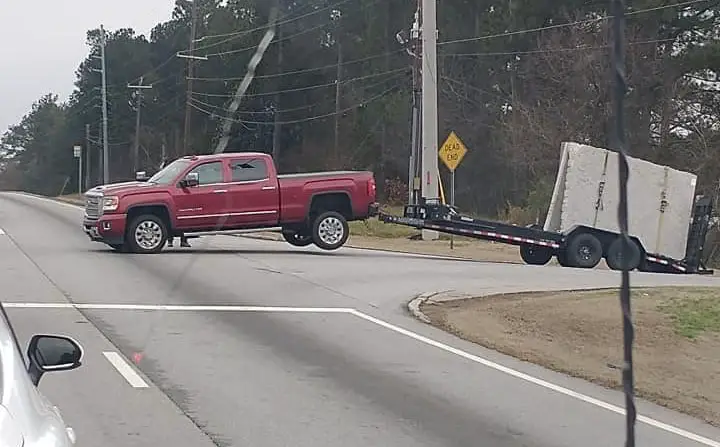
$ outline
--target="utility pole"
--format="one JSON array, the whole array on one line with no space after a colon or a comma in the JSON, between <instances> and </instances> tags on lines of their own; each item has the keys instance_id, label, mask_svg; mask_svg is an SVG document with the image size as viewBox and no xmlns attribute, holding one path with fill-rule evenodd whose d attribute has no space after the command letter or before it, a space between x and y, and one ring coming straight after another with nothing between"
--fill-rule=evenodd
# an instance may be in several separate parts
<instances>
[{"instance_id":1,"label":"utility pole","mask_svg":"<svg viewBox=\"0 0 720 447\"><path fill-rule=\"evenodd\" d=\"M422 0L422 9L421 37L422 43L422 108L421 112L422 122L422 168L423 178L422 197L427 204L439 203L438 184L438 117L437 78L438 74L437 65L437 0ZM434 240L438 238L438 231L423 230L423 239Z\"/></svg>"},{"instance_id":2,"label":"utility pole","mask_svg":"<svg viewBox=\"0 0 720 447\"><path fill-rule=\"evenodd\" d=\"M86 156L85 164L86 168L85 169L85 187L89 189L91 182L91 155L90 150L91 146L90 133L90 124L85 124L85 158Z\"/></svg>"},{"instance_id":3,"label":"utility pole","mask_svg":"<svg viewBox=\"0 0 720 447\"><path fill-rule=\"evenodd\" d=\"M153 85L143 85L144 77L140 76L140 82L136 85L127 84L129 89L135 89L134 95L136 102L136 120L135 139L133 153L133 175L139 171L139 158L140 136L141 111L143 95L142 90L151 89Z\"/></svg>"},{"instance_id":4,"label":"utility pole","mask_svg":"<svg viewBox=\"0 0 720 447\"><path fill-rule=\"evenodd\" d=\"M276 84L276 92L274 102L276 107L273 134L273 141L272 156L275 164L276 170L279 170L282 138L281 110L280 75L278 77L278 81ZM282 40L283 33L281 27L278 27L277 33L278 39L277 43L278 47L278 54L277 67L276 71L278 75L282 73L284 61L284 46ZM277 5L281 5L279 1Z\"/></svg>"},{"instance_id":5,"label":"utility pole","mask_svg":"<svg viewBox=\"0 0 720 447\"><path fill-rule=\"evenodd\" d=\"M261 61L268 47L274 38L276 31L276 25L279 7L277 2L274 7L270 10L267 30L261 40L255 53L251 58L248 64L248 70L245 76L237 88L233 99L227 110L227 114L222 126L220 139L214 151L215 154L223 153L230 139L230 134L234 120L233 117L240 105L242 99L250 84L254 78L256 68Z\"/></svg>"},{"instance_id":6,"label":"utility pole","mask_svg":"<svg viewBox=\"0 0 720 447\"><path fill-rule=\"evenodd\" d=\"M192 0L191 13L191 23L190 44L187 71L187 81L186 104L183 143L183 154L188 155L188 143L192 108L191 107L191 102L193 91L194 63L194 55L197 29L198 7L198 0Z\"/></svg>"},{"instance_id":7,"label":"utility pole","mask_svg":"<svg viewBox=\"0 0 720 447\"><path fill-rule=\"evenodd\" d=\"M422 91L420 82L421 78L422 44L420 40L420 10L421 6L418 2L418 7L415 13L414 20L410 35L410 48L408 52L413 59L413 72L412 83L413 87L412 108L411 151L410 157L408 182L409 186L409 200L411 204L418 204L421 191L421 155L420 132Z\"/></svg>"},{"instance_id":8,"label":"utility pole","mask_svg":"<svg viewBox=\"0 0 720 447\"><path fill-rule=\"evenodd\" d=\"M100 45L101 58L102 96L102 114L103 136L103 184L110 184L109 161L108 124L107 107L107 93L106 60L106 33L102 24L100 28L101 32Z\"/></svg>"},{"instance_id":9,"label":"utility pole","mask_svg":"<svg viewBox=\"0 0 720 447\"><path fill-rule=\"evenodd\" d=\"M335 114L334 145L334 151L332 160L334 170L339 168L339 148L340 128L341 96L342 69L343 59L342 45L338 35L336 42L337 48L337 60L336 83Z\"/></svg>"}]
</instances>

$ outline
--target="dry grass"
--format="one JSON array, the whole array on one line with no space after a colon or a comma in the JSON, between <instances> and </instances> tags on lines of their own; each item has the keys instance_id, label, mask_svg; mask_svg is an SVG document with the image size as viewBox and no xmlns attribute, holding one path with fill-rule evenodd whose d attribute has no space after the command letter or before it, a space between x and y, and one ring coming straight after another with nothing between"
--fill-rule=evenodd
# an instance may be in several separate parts
<instances>
[{"instance_id":1,"label":"dry grass","mask_svg":"<svg viewBox=\"0 0 720 447\"><path fill-rule=\"evenodd\" d=\"M426 303L422 309L434 324L463 338L513 356L612 388L620 388L622 357L621 315L616 290L586 292L563 292L502 295L441 303ZM656 289L637 289L632 293L636 330L635 357L637 395L660 404L703 419L712 424L720 426L720 289L706 288L660 288Z\"/></svg>"}]
</instances>

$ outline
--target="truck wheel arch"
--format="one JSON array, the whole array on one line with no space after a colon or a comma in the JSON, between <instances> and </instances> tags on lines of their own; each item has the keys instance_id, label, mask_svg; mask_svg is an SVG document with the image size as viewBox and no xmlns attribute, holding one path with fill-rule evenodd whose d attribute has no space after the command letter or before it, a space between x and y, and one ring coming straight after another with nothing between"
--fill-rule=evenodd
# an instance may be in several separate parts
<instances>
[{"instance_id":1,"label":"truck wheel arch","mask_svg":"<svg viewBox=\"0 0 720 447\"><path fill-rule=\"evenodd\" d=\"M325 191L311 195L307 215L309 221L312 222L313 217L327 211L335 211L341 214L348 220L352 220L354 213L350 196L347 191Z\"/></svg>"},{"instance_id":2,"label":"truck wheel arch","mask_svg":"<svg viewBox=\"0 0 720 447\"><path fill-rule=\"evenodd\" d=\"M156 215L164 221L169 231L173 228L173 222L167 205L163 203L148 203L150 204L134 205L128 208L126 221L129 223L133 218L143 214L151 214Z\"/></svg>"}]
</instances>

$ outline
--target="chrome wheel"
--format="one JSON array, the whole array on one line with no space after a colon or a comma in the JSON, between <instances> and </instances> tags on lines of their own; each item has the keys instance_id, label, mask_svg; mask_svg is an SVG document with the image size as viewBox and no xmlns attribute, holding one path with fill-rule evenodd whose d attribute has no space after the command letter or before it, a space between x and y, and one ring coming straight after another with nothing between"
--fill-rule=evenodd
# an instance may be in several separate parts
<instances>
[{"instance_id":1,"label":"chrome wheel","mask_svg":"<svg viewBox=\"0 0 720 447\"><path fill-rule=\"evenodd\" d=\"M138 224L135 230L134 238L137 245L144 250L154 250L162 244L164 243L163 236L163 230L157 222L150 220L144 220Z\"/></svg>"},{"instance_id":2,"label":"chrome wheel","mask_svg":"<svg viewBox=\"0 0 720 447\"><path fill-rule=\"evenodd\" d=\"M341 241L345 233L344 225L337 217L329 216L321 221L318 227L318 236L322 242L328 245L334 245Z\"/></svg>"}]
</instances>

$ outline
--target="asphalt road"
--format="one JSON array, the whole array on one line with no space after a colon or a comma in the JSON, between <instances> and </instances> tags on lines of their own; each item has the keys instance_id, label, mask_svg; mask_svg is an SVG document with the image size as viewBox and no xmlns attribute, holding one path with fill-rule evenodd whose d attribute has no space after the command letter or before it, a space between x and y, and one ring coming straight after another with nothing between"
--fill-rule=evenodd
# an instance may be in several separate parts
<instances>
[{"instance_id":1,"label":"asphalt road","mask_svg":"<svg viewBox=\"0 0 720 447\"><path fill-rule=\"evenodd\" d=\"M330 253L291 247L282 243L224 236L193 240L193 249L176 249L152 256L118 254L87 239L80 227L82 211L71 206L28 196L0 193L0 296L23 342L36 332L59 332L73 336L85 346L85 365L78 371L45 375L41 387L77 432L80 446L239 446L350 447L385 446L602 447L624 445L624 417L616 411L623 405L622 395L474 346L410 318L403 307L414 294L433 291L488 292L616 286L619 277L611 272L470 262L351 249ZM658 447L720 446L720 431L698 421L641 401L642 421L638 423L638 445ZM716 278L634 274L633 285L688 284L720 284Z\"/></svg>"}]
</instances>

